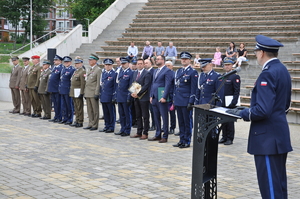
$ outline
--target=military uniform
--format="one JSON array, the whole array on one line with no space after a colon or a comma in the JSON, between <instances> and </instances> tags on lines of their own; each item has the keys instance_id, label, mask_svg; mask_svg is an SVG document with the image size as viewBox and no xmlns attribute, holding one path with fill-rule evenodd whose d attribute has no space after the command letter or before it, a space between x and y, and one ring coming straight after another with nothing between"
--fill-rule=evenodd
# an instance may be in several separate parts
<instances>
[{"instance_id":1,"label":"military uniform","mask_svg":"<svg viewBox=\"0 0 300 199\"><path fill-rule=\"evenodd\" d=\"M11 90L12 99L14 107L13 111L10 112L13 113L19 113L20 111L21 100L19 86L21 76L22 68L19 64L18 64L14 66L12 70L9 82L9 86ZM16 60L20 58L17 57L13 57L12 60Z\"/></svg>"},{"instance_id":2,"label":"military uniform","mask_svg":"<svg viewBox=\"0 0 300 199\"><path fill-rule=\"evenodd\" d=\"M39 97L37 92L38 88L39 77L42 69L39 64L37 64L32 66L31 66L28 71L27 88L29 89L29 93L31 101L31 104L33 108L33 112L32 117L41 117L42 108L41 107L41 101ZM34 57L33 55L32 59Z\"/></svg>"},{"instance_id":3,"label":"military uniform","mask_svg":"<svg viewBox=\"0 0 300 199\"><path fill-rule=\"evenodd\" d=\"M42 107L44 112L44 116L40 118L42 119L51 119L51 104L50 95L47 91L46 89L47 87L49 76L51 73L51 69L49 68L47 69L42 71L40 75L39 81L38 92L40 95L40 100L41 98ZM46 63L50 65L50 62L48 62ZM45 65L45 62L44 63Z\"/></svg>"},{"instance_id":4,"label":"military uniform","mask_svg":"<svg viewBox=\"0 0 300 199\"><path fill-rule=\"evenodd\" d=\"M29 92L27 87L28 71L30 67L29 65L28 65L24 67L21 72L21 77L20 81L19 86L21 92L22 100L23 110L23 114L29 116L27 115L31 115L31 104Z\"/></svg>"},{"instance_id":5,"label":"military uniform","mask_svg":"<svg viewBox=\"0 0 300 199\"><path fill-rule=\"evenodd\" d=\"M74 103L75 117L76 115L75 122L75 126L81 127L83 123L84 119L84 113L83 109L84 105L83 102L83 98L85 86L85 80L86 72L82 67L77 69L76 69L72 76L71 81L70 97L72 97ZM80 95L75 97L74 92L74 90L75 88L80 89ZM76 59L75 62L76 64Z\"/></svg>"}]
</instances>

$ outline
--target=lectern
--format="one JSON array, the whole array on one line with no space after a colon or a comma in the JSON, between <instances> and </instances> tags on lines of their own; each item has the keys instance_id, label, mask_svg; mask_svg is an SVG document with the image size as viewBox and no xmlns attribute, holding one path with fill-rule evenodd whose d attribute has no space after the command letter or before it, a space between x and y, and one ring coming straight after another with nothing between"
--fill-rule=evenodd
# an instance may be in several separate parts
<instances>
[{"instance_id":1,"label":"lectern","mask_svg":"<svg viewBox=\"0 0 300 199\"><path fill-rule=\"evenodd\" d=\"M205 104L201 105L194 105L194 127L193 150L192 175L191 196L192 199L197 199L201 198L210 199L217 199L217 162L218 150L219 130L218 125L223 123L236 121L240 117L233 115L225 113L226 108L218 107L220 108L214 108L209 104Z\"/></svg>"}]
</instances>

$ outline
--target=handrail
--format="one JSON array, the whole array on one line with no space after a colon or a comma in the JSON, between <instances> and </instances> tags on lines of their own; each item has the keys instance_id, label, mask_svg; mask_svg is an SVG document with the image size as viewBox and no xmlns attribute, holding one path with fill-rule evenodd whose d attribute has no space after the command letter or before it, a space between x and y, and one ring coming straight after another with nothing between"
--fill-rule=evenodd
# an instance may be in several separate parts
<instances>
[{"instance_id":1,"label":"handrail","mask_svg":"<svg viewBox=\"0 0 300 199\"><path fill-rule=\"evenodd\" d=\"M13 53L14 54L16 52L20 51L21 50L27 46L34 43L35 42L50 34L54 32L57 34L57 31L61 29L59 28L56 29L51 31L44 35L39 38L38 38L30 43L29 43L14 51L10 53L11 58ZM62 32L64 33L68 31L69 30L65 30L65 31Z\"/></svg>"}]
</instances>

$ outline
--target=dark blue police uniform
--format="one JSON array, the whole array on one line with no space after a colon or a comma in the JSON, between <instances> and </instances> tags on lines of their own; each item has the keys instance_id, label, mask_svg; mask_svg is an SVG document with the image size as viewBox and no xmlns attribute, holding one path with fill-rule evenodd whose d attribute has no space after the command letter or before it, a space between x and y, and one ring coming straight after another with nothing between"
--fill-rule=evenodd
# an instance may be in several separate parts
<instances>
[{"instance_id":1,"label":"dark blue police uniform","mask_svg":"<svg viewBox=\"0 0 300 199\"><path fill-rule=\"evenodd\" d=\"M173 70L172 72L172 79L170 93L169 98L170 96L169 108L170 124L170 129L169 134L174 133L174 131L176 127L176 118L175 107L172 111L171 108L170 110L171 106L174 106L173 101L174 91L174 87L175 83L174 85L175 72Z\"/></svg>"}]
</instances>

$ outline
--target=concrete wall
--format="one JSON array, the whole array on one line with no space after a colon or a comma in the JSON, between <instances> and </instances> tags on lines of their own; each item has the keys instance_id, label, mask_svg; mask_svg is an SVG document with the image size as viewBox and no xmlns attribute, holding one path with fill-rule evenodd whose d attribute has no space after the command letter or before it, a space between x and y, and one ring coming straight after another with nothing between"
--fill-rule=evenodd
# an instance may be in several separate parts
<instances>
[{"instance_id":1,"label":"concrete wall","mask_svg":"<svg viewBox=\"0 0 300 199\"><path fill-rule=\"evenodd\" d=\"M9 86L10 73L0 73L0 101L3 101L12 102L11 93Z\"/></svg>"}]
</instances>

